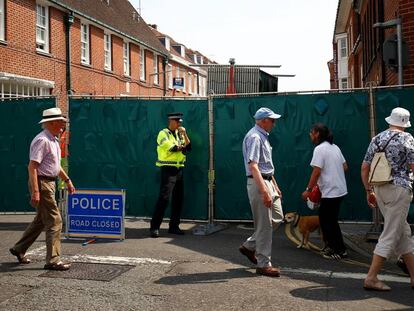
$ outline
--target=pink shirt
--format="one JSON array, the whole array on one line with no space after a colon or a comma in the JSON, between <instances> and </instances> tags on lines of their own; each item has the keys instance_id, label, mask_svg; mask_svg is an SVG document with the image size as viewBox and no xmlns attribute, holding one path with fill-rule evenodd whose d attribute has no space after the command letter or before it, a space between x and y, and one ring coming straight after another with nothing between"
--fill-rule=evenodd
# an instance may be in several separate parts
<instances>
[{"instance_id":1,"label":"pink shirt","mask_svg":"<svg viewBox=\"0 0 414 311\"><path fill-rule=\"evenodd\" d=\"M30 148L30 160L39 163L38 171L38 175L40 176L57 177L60 171L61 152L58 139L45 129L36 136L31 143Z\"/></svg>"}]
</instances>

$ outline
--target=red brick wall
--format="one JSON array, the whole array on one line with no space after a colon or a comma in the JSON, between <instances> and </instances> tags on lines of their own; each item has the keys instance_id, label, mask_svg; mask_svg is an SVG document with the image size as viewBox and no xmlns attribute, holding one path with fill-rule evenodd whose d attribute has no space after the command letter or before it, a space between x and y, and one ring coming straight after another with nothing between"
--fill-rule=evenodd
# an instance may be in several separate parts
<instances>
[{"instance_id":1,"label":"red brick wall","mask_svg":"<svg viewBox=\"0 0 414 311\"><path fill-rule=\"evenodd\" d=\"M408 66L404 68L404 72L403 77L405 84L414 84L414 0L401 0L399 8L402 20L403 26L402 24L403 38L407 43L409 47L410 60L411 60Z\"/></svg>"},{"instance_id":2,"label":"red brick wall","mask_svg":"<svg viewBox=\"0 0 414 311\"><path fill-rule=\"evenodd\" d=\"M55 85L52 94L57 96L59 105L66 111L66 61L64 12L49 6L50 34L50 50L48 55L39 54L36 50L36 4L34 0L7 0L6 33L6 45L0 44L0 71L25 76L53 81ZM163 76L159 76L159 86L151 85L149 75L153 71L152 61L153 55L152 51L146 51L147 81L142 83L139 78L139 47L131 42L130 47L131 77L123 76L123 39L112 34L112 52L113 72L104 71L104 46L103 39L104 33L103 29L90 25L91 66L81 65L80 50L80 20L76 17L71 29L72 88L75 95L86 94L117 96L121 94L126 94L126 82L130 82L130 96L148 95L163 96ZM159 71L162 72L162 58L160 57Z\"/></svg>"},{"instance_id":3,"label":"red brick wall","mask_svg":"<svg viewBox=\"0 0 414 311\"><path fill-rule=\"evenodd\" d=\"M400 0L387 0L389 1L384 1L384 21L386 21L394 19L398 17L399 15L399 8L398 10ZM385 85L394 85L398 84L398 77L397 73L393 70L389 68L384 64L385 68ZM386 29L384 32L384 40L390 35L393 33L396 33L396 28L389 28L391 29Z\"/></svg>"}]
</instances>

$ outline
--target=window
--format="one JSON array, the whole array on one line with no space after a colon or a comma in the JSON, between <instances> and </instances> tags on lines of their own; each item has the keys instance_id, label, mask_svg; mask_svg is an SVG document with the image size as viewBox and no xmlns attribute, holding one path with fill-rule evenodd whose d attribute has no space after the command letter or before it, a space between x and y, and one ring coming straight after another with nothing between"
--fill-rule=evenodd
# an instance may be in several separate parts
<instances>
[{"instance_id":1,"label":"window","mask_svg":"<svg viewBox=\"0 0 414 311\"><path fill-rule=\"evenodd\" d=\"M81 63L88 64L90 64L90 42L89 29L89 25L81 23Z\"/></svg>"},{"instance_id":2,"label":"window","mask_svg":"<svg viewBox=\"0 0 414 311\"><path fill-rule=\"evenodd\" d=\"M341 79L341 89L347 89L348 87L348 83L347 79Z\"/></svg>"},{"instance_id":3,"label":"window","mask_svg":"<svg viewBox=\"0 0 414 311\"><path fill-rule=\"evenodd\" d=\"M158 62L158 57L154 52L153 57L153 68L154 80L154 84L159 84L159 79Z\"/></svg>"},{"instance_id":4,"label":"window","mask_svg":"<svg viewBox=\"0 0 414 311\"><path fill-rule=\"evenodd\" d=\"M112 70L112 54L111 39L111 35L106 33L104 35L104 68L107 70Z\"/></svg>"},{"instance_id":5,"label":"window","mask_svg":"<svg viewBox=\"0 0 414 311\"><path fill-rule=\"evenodd\" d=\"M4 0L0 0L0 40L5 40L5 5Z\"/></svg>"},{"instance_id":6,"label":"window","mask_svg":"<svg viewBox=\"0 0 414 311\"><path fill-rule=\"evenodd\" d=\"M129 76L130 74L130 57L129 48L129 44L128 42L124 42L123 45L123 61L124 75Z\"/></svg>"},{"instance_id":7,"label":"window","mask_svg":"<svg viewBox=\"0 0 414 311\"><path fill-rule=\"evenodd\" d=\"M40 51L48 53L49 51L49 28L48 11L48 7L37 4L36 7L36 47L38 51Z\"/></svg>"},{"instance_id":8,"label":"window","mask_svg":"<svg viewBox=\"0 0 414 311\"><path fill-rule=\"evenodd\" d=\"M144 48L140 47L140 80L146 81L146 76L145 59L145 52Z\"/></svg>"},{"instance_id":9,"label":"window","mask_svg":"<svg viewBox=\"0 0 414 311\"><path fill-rule=\"evenodd\" d=\"M171 90L173 87L173 78L172 65L170 64L168 64L168 86Z\"/></svg>"},{"instance_id":10,"label":"window","mask_svg":"<svg viewBox=\"0 0 414 311\"><path fill-rule=\"evenodd\" d=\"M340 57L343 58L347 57L347 39L345 38L341 39L340 40Z\"/></svg>"},{"instance_id":11,"label":"window","mask_svg":"<svg viewBox=\"0 0 414 311\"><path fill-rule=\"evenodd\" d=\"M193 85L192 79L192 75L189 71L188 76L188 93L191 94L192 94L192 83Z\"/></svg>"}]
</instances>

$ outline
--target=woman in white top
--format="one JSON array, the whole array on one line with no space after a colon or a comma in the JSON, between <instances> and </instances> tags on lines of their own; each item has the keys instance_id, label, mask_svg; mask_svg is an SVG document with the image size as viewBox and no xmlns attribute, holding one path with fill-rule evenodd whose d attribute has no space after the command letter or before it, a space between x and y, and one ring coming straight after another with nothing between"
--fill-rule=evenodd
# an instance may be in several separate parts
<instances>
[{"instance_id":1,"label":"woman in white top","mask_svg":"<svg viewBox=\"0 0 414 311\"><path fill-rule=\"evenodd\" d=\"M310 138L316 146L313 153L313 157L310 164L313 168L311 176L306 189L302 194L302 197L305 201L308 197L312 188L317 184L321 192L321 203L319 209L319 216L321 229L326 245L325 249L322 252L323 257L330 259L341 259L347 257L346 250L338 220L340 205L344 197L347 193L347 189L344 171L348 168L344 157L341 151L337 145L333 144L333 136L328 127L323 124L314 124L310 132Z\"/></svg>"}]
</instances>

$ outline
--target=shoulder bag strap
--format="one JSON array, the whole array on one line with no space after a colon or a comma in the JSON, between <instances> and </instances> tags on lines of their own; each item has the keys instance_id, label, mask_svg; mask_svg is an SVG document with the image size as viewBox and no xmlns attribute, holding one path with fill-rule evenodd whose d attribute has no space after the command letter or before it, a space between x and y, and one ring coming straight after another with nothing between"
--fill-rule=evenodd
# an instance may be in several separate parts
<instances>
[{"instance_id":1,"label":"shoulder bag strap","mask_svg":"<svg viewBox=\"0 0 414 311\"><path fill-rule=\"evenodd\" d=\"M399 135L399 132L396 133L390 137L390 138L384 146L384 147L379 150L378 152L383 152L386 148L390 142L395 136Z\"/></svg>"}]
</instances>

